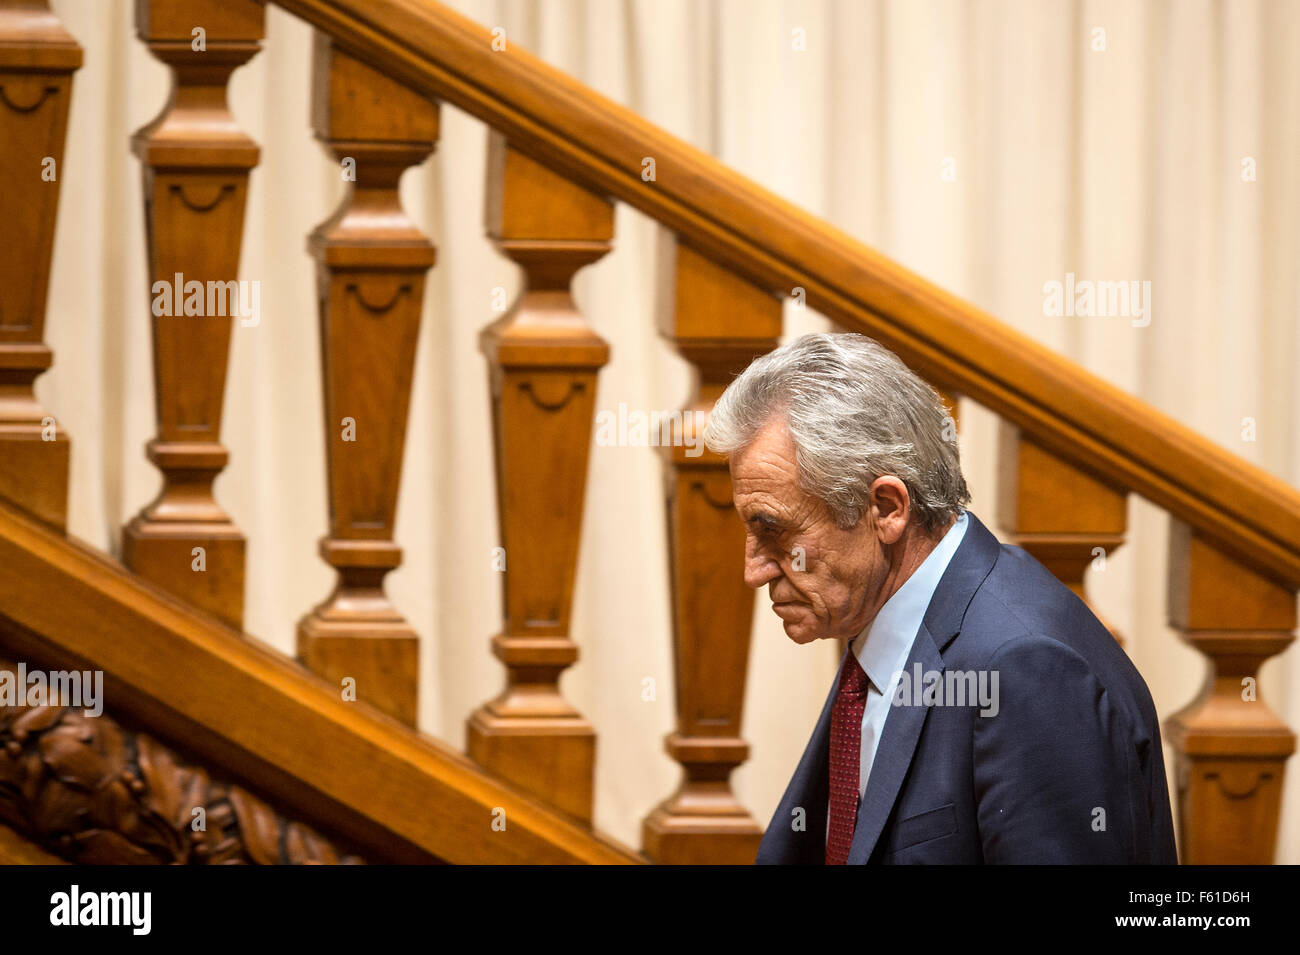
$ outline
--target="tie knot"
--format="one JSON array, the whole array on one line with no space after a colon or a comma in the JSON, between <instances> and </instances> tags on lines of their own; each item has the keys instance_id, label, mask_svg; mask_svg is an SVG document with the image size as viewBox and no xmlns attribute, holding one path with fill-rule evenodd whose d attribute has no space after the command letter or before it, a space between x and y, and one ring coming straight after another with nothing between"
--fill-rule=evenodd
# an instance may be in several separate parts
<instances>
[{"instance_id":1,"label":"tie knot","mask_svg":"<svg viewBox=\"0 0 1300 955\"><path fill-rule=\"evenodd\" d=\"M870 681L854 653L850 650L841 675L838 695L854 698L865 698Z\"/></svg>"}]
</instances>

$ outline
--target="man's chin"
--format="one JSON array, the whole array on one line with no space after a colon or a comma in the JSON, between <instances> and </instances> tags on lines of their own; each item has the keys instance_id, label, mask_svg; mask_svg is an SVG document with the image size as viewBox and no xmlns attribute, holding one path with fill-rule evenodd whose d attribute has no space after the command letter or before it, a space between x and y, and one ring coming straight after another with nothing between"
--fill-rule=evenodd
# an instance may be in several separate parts
<instances>
[{"instance_id":1,"label":"man's chin","mask_svg":"<svg viewBox=\"0 0 1300 955\"><path fill-rule=\"evenodd\" d=\"M806 605L791 603L779 603L773 605L773 612L782 620L783 628L788 638L793 642L800 645L813 642L823 636L818 625L819 621Z\"/></svg>"},{"instance_id":2,"label":"man's chin","mask_svg":"<svg viewBox=\"0 0 1300 955\"><path fill-rule=\"evenodd\" d=\"M783 622L783 628L791 641L797 644L802 645L814 642L822 636L816 630L799 623Z\"/></svg>"}]
</instances>

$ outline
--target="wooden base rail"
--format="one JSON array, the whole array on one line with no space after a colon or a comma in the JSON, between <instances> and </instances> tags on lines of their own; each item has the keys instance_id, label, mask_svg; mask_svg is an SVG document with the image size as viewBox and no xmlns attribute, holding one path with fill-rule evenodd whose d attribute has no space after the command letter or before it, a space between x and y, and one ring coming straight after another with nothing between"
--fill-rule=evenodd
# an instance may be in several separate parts
<instances>
[{"instance_id":1,"label":"wooden base rail","mask_svg":"<svg viewBox=\"0 0 1300 955\"><path fill-rule=\"evenodd\" d=\"M144 173L157 433L147 452L163 475L161 494L124 529L123 560L136 576L60 537L67 501L68 441L31 389L53 359L42 338L58 182L39 173L62 162L71 80L82 53L41 0L0 0L0 139L0 215L21 237L0 268L0 607L11 619L3 649L91 662L111 673L125 718L193 735L195 752L371 857L455 861L627 861L635 855L591 833L597 730L559 691L560 676L579 659L570 624L598 377L610 349L595 329L612 317L579 315L571 291L574 274L610 252L616 201L628 202L661 224L657 322L692 371L681 444L664 450L672 587L676 726L664 743L683 780L642 822L645 856L662 863L751 862L763 829L732 792L730 775L750 754L741 729L753 601L742 580L744 540L724 459L685 453L731 376L779 341L783 301L799 286L807 303L847 329L872 335L939 388L957 424L959 395L979 402L1001 417L998 518L1004 530L1086 601L1086 581L1126 539L1128 496L1142 495L1172 515L1168 619L1208 661L1202 692L1164 727L1176 757L1180 852L1187 863L1271 862L1276 845L1283 773L1296 736L1257 696L1258 666L1293 640L1300 573L1300 492L768 192L637 116L432 0L138 0L139 37L172 71L171 100L132 140ZM298 624L299 668L242 640L244 538L211 494L227 459L219 432L234 314L190 299L189 286L237 288L245 196L260 153L225 106L230 73L259 52L270 1L316 27L312 126L351 184L341 205L308 240L317 268L330 526L319 553L337 572L336 589ZM402 561L394 526L424 289L436 252L401 209L398 180L435 150L443 101L490 126L485 221L488 237L524 274L522 297L480 335L489 383L503 567L503 625L490 647L505 669L505 688L467 718L467 759L416 737L418 636L384 594L383 578ZM502 808L512 836L499 839L483 816ZM339 702L350 680L361 707Z\"/></svg>"},{"instance_id":2,"label":"wooden base rail","mask_svg":"<svg viewBox=\"0 0 1300 955\"><path fill-rule=\"evenodd\" d=\"M38 662L47 667L104 670L106 707L121 722L149 728L158 740L178 748L197 764L293 812L300 821L355 848L367 861L398 863L635 863L638 854L553 810L519 788L502 783L441 742L420 736L374 707L342 700L338 689L292 661L177 600L93 549L48 529L5 502L0 504L0 658Z\"/></svg>"}]
</instances>

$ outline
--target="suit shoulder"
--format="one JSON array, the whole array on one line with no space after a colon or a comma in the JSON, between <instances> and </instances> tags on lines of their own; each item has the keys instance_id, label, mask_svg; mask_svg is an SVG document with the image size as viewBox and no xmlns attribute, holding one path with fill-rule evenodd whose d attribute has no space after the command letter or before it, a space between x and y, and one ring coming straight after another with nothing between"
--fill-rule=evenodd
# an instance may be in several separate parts
<instances>
[{"instance_id":1,"label":"suit shoulder","mask_svg":"<svg viewBox=\"0 0 1300 955\"><path fill-rule=\"evenodd\" d=\"M963 655L989 656L995 653L1006 643L1027 636L1056 639L1081 626L1085 627L1096 620L1076 595L1022 548L1002 543L993 567L975 592L963 617L958 642Z\"/></svg>"},{"instance_id":2,"label":"suit shoulder","mask_svg":"<svg viewBox=\"0 0 1300 955\"><path fill-rule=\"evenodd\" d=\"M971 601L956 644L970 640L962 654L986 664L996 656L1006 664L1012 656L1043 661L1056 660L1073 670L1081 664L1106 690L1122 699L1121 708L1129 713L1135 723L1152 725L1157 717L1148 688L1132 662L1110 632L1079 597L1021 547L1002 544L996 564Z\"/></svg>"}]
</instances>

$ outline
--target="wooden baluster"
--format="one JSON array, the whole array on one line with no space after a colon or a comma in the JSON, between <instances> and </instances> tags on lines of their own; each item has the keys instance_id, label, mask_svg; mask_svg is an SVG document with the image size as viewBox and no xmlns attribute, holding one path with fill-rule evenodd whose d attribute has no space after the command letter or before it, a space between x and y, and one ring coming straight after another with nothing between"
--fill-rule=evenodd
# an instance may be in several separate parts
<instances>
[{"instance_id":1,"label":"wooden baluster","mask_svg":"<svg viewBox=\"0 0 1300 955\"><path fill-rule=\"evenodd\" d=\"M1184 864L1237 865L1272 864L1276 844L1285 761L1295 751L1296 735L1258 698L1257 675L1262 661L1284 650L1294 638L1297 605L1294 589L1248 568L1176 519L1171 520L1169 572L1169 623L1209 660L1205 683L1194 701L1166 721L1166 734L1175 752L1180 856Z\"/></svg>"},{"instance_id":2,"label":"wooden baluster","mask_svg":"<svg viewBox=\"0 0 1300 955\"><path fill-rule=\"evenodd\" d=\"M430 156L439 134L439 107L333 46L325 35L316 35L313 128L354 183L338 212L314 231L309 244L318 266L330 519L330 534L320 542L321 556L339 572L335 591L298 624L298 652L304 664L333 683L353 678L357 696L409 724L417 720L418 638L383 593L383 576L401 564L401 551L392 538L426 273L435 261L434 248L402 211L398 186L403 171Z\"/></svg>"},{"instance_id":3,"label":"wooden baluster","mask_svg":"<svg viewBox=\"0 0 1300 955\"><path fill-rule=\"evenodd\" d=\"M489 148L486 229L498 248L524 269L526 291L516 307L484 330L481 344L490 366L501 535L505 550L504 630L492 639L493 652L506 666L506 687L499 696L475 710L467 724L467 752L477 762L585 822L591 819L595 745L594 727L559 694L558 677L579 656L569 628L598 370L608 361L608 344L586 325L574 306L569 286L576 271L606 255L613 243L613 205L516 150L493 132Z\"/></svg>"},{"instance_id":4,"label":"wooden baluster","mask_svg":"<svg viewBox=\"0 0 1300 955\"><path fill-rule=\"evenodd\" d=\"M73 73L82 63L82 50L49 9L47 0L0 1L0 144L0 220L6 233L5 254L0 257L0 495L62 531L66 521L69 455L68 437L34 397L34 380L52 364L53 353L43 342L47 295Z\"/></svg>"},{"instance_id":5,"label":"wooden baluster","mask_svg":"<svg viewBox=\"0 0 1300 955\"><path fill-rule=\"evenodd\" d=\"M643 849L653 861L669 864L751 864L764 831L734 796L729 781L732 771L749 757L749 747L740 734L755 593L744 584L745 528L736 516L727 461L698 443L711 408L731 379L755 357L776 347L782 320L781 302L679 241L661 255L660 329L695 368L693 391L683 417L683 444L664 448L673 589L677 727L665 740L666 751L684 767L678 791L653 810L643 823Z\"/></svg>"},{"instance_id":6,"label":"wooden baluster","mask_svg":"<svg viewBox=\"0 0 1300 955\"><path fill-rule=\"evenodd\" d=\"M999 432L999 460L998 517L1000 526L1012 536L1012 542L1024 548L1085 601L1116 639L1123 643L1117 631L1095 611L1087 595L1083 577L1090 566L1103 567L1105 559L1125 541L1127 518L1127 496L1124 489L1116 488L1038 444L1004 421Z\"/></svg>"},{"instance_id":7,"label":"wooden baluster","mask_svg":"<svg viewBox=\"0 0 1300 955\"><path fill-rule=\"evenodd\" d=\"M220 427L233 321L249 327L260 320L260 288L236 284L249 171L258 163L259 147L237 128L224 99L230 73L257 54L264 31L264 7L254 0L138 0L137 32L156 57L172 68L172 96L158 117L133 136L133 151L142 160L152 319L157 436L147 444L147 455L163 474L162 491L123 529L123 561L131 570L242 630L245 539L213 497L212 484L228 461L228 452L220 443Z\"/></svg>"}]
</instances>

